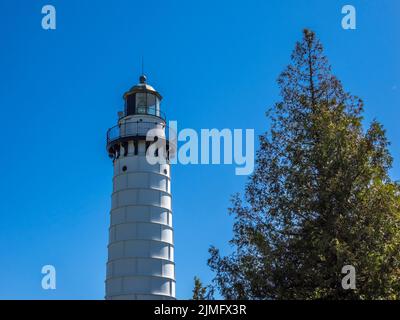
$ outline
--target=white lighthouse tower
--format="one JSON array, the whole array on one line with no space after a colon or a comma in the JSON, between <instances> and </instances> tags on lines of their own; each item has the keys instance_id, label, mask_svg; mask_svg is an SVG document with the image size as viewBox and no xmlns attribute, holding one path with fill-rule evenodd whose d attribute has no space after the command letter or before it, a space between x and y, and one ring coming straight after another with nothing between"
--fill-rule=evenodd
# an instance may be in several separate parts
<instances>
[{"instance_id":1,"label":"white lighthouse tower","mask_svg":"<svg viewBox=\"0 0 400 320\"><path fill-rule=\"evenodd\" d=\"M113 161L114 168L112 201L110 219L107 272L106 281L106 299L113 300L168 300L175 299L175 270L171 202L170 166L169 162L151 165L146 158L146 152L151 143L146 138L148 131L159 132L158 138L165 139L166 121L160 108L161 95L152 87L146 83L146 76L140 76L140 82L124 94L125 108L123 112L119 112L118 124L107 131L107 150Z\"/></svg>"}]
</instances>

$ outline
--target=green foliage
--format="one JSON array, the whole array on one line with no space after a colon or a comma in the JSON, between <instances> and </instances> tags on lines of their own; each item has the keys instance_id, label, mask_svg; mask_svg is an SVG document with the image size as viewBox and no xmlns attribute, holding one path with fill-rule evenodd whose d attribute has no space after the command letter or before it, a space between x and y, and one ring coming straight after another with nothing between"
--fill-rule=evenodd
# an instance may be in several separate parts
<instances>
[{"instance_id":1,"label":"green foliage","mask_svg":"<svg viewBox=\"0 0 400 320\"><path fill-rule=\"evenodd\" d=\"M374 120L364 132L362 125L363 104L361 100L345 92L339 80L333 76L321 44L312 31L305 30L302 41L297 43L291 58L291 63L278 78L282 99L267 114L271 122L270 130L260 137L260 148L257 153L256 168L246 187L244 199L238 194L233 197L230 213L235 217L234 236L231 243L235 250L233 254L221 258L218 249L211 247L208 264L215 273L214 283L225 299L400 299L400 185L389 178L388 171L393 165L383 127ZM344 290L341 285L343 265L353 265L356 270L356 290Z\"/></svg>"},{"instance_id":2,"label":"green foliage","mask_svg":"<svg viewBox=\"0 0 400 320\"><path fill-rule=\"evenodd\" d=\"M195 277L194 280L194 286L192 300L212 300L212 297L213 293L210 287L204 287L201 281L198 277Z\"/></svg>"}]
</instances>

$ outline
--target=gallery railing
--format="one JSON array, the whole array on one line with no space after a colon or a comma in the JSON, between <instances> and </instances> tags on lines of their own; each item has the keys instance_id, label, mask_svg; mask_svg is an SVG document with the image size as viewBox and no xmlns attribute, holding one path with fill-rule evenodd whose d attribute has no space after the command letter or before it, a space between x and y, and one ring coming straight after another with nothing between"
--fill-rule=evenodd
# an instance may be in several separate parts
<instances>
[{"instance_id":1,"label":"gallery railing","mask_svg":"<svg viewBox=\"0 0 400 320\"><path fill-rule=\"evenodd\" d=\"M153 129L156 136L163 137L167 138L169 129L165 123L161 122L155 122L133 121L122 121L121 123L111 128L107 132L107 146L111 143L116 140L129 137L145 137L149 131Z\"/></svg>"}]
</instances>

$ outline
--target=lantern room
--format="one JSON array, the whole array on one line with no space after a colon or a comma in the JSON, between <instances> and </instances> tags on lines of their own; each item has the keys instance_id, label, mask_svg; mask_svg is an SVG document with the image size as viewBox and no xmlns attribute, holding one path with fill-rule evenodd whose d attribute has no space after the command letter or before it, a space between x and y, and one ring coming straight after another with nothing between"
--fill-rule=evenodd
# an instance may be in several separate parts
<instances>
[{"instance_id":1,"label":"lantern room","mask_svg":"<svg viewBox=\"0 0 400 320\"><path fill-rule=\"evenodd\" d=\"M159 117L164 119L164 118L160 109L160 103L162 99L161 95L151 86L146 83L146 76L142 75L139 79L140 83L131 88L129 91L124 94L125 106L125 116L136 115L150 115Z\"/></svg>"}]
</instances>

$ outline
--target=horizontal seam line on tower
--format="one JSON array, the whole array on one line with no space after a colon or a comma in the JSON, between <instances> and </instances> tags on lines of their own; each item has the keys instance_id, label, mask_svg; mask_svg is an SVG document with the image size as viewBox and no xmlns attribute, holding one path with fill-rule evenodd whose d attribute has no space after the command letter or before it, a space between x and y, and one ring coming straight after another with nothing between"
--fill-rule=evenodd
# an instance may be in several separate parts
<instances>
[{"instance_id":1,"label":"horizontal seam line on tower","mask_svg":"<svg viewBox=\"0 0 400 320\"><path fill-rule=\"evenodd\" d=\"M116 226L122 225L125 224L134 224L138 223L147 224L157 224L163 226L169 227L173 229L173 227L167 224L157 222L141 221L125 221L127 222L123 222L114 224L110 224L109 231L111 227Z\"/></svg>"},{"instance_id":2,"label":"horizontal seam line on tower","mask_svg":"<svg viewBox=\"0 0 400 320\"><path fill-rule=\"evenodd\" d=\"M164 178L167 178L170 182L171 180L170 176L157 172L149 171L127 171L113 176L112 180L114 181L117 177L125 176L129 174L143 173L150 174L158 175Z\"/></svg>"},{"instance_id":3,"label":"horizontal seam line on tower","mask_svg":"<svg viewBox=\"0 0 400 320\"><path fill-rule=\"evenodd\" d=\"M163 279L170 280L174 282L176 282L176 280L175 278L171 278L163 276L149 275L138 275L136 276L115 276L107 278L106 281L117 279L121 279L138 278L152 278Z\"/></svg>"},{"instance_id":4,"label":"horizontal seam line on tower","mask_svg":"<svg viewBox=\"0 0 400 320\"><path fill-rule=\"evenodd\" d=\"M111 295L114 296L132 296L139 295L156 296L169 297L175 300L176 300L176 298L170 295L159 294L147 293L130 293L126 294L121 294ZM106 295L105 297L106 299L111 296L108 296Z\"/></svg>"},{"instance_id":5,"label":"horizontal seam line on tower","mask_svg":"<svg viewBox=\"0 0 400 320\"><path fill-rule=\"evenodd\" d=\"M163 258L145 257L138 257L134 256L136 257L126 257L114 259L110 260L110 258L107 262L107 264L112 262L124 260L135 259L144 259L159 260L167 262L169 262L175 265L175 262L171 260Z\"/></svg>"},{"instance_id":6,"label":"horizontal seam line on tower","mask_svg":"<svg viewBox=\"0 0 400 320\"><path fill-rule=\"evenodd\" d=\"M111 195L113 195L120 192L128 190L151 190L158 191L164 193L168 195L172 198L172 194L166 191L160 190L160 189L144 188L126 188L122 189L118 191L113 191Z\"/></svg>"},{"instance_id":7,"label":"horizontal seam line on tower","mask_svg":"<svg viewBox=\"0 0 400 320\"><path fill-rule=\"evenodd\" d=\"M108 246L112 245L113 244L122 242L131 241L146 241L159 242L173 246L175 248L174 244L172 243L160 240L149 239L145 239L141 238L139 239L133 239L119 240L113 241L108 244Z\"/></svg>"},{"instance_id":8,"label":"horizontal seam line on tower","mask_svg":"<svg viewBox=\"0 0 400 320\"><path fill-rule=\"evenodd\" d=\"M152 205L126 205L128 206L123 206L117 207L113 209L111 209L109 213L110 213L110 215L115 211L122 208L137 207L146 207L150 206L155 208L159 208L165 210L166 210L170 213L172 214L172 210L171 209L158 206Z\"/></svg>"},{"instance_id":9,"label":"horizontal seam line on tower","mask_svg":"<svg viewBox=\"0 0 400 320\"><path fill-rule=\"evenodd\" d=\"M172 214L172 209L169 209L158 205L150 204L136 204L134 205L118 206L114 208L110 209L110 213L111 215L111 211L116 210L122 208L130 207L135 206L141 206L145 207L148 206L157 208L161 208L167 210L169 210Z\"/></svg>"},{"instance_id":10,"label":"horizontal seam line on tower","mask_svg":"<svg viewBox=\"0 0 400 320\"><path fill-rule=\"evenodd\" d=\"M158 223L146 222L127 222L123 223L120 223L112 225L110 225L109 230L110 231L112 227L123 225L130 224L135 224L139 223L148 224L154 224L166 227L172 230L173 232L173 227L168 225Z\"/></svg>"}]
</instances>

